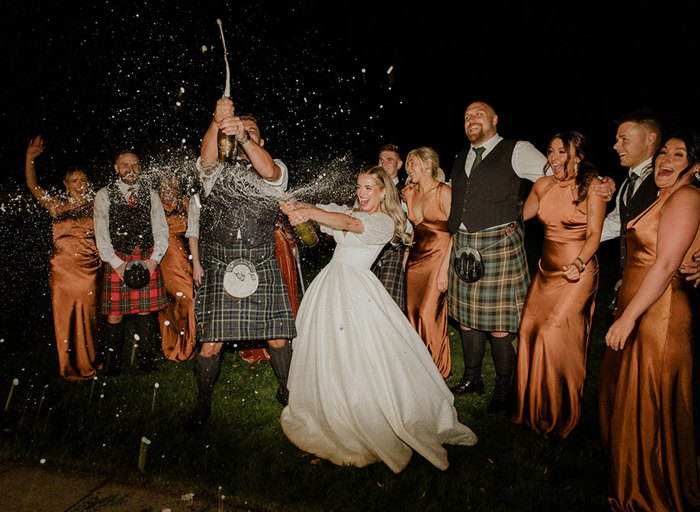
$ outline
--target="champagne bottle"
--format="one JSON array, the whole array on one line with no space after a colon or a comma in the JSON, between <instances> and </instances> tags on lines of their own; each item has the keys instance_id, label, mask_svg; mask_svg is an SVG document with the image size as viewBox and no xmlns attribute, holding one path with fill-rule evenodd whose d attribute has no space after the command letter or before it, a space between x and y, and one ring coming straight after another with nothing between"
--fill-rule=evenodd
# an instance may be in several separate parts
<instances>
[{"instance_id":1,"label":"champagne bottle","mask_svg":"<svg viewBox=\"0 0 700 512\"><path fill-rule=\"evenodd\" d=\"M217 139L218 153L219 161L224 162L230 162L235 159L237 148L237 142L234 135L226 135L223 131L219 130L218 132Z\"/></svg>"},{"instance_id":2,"label":"champagne bottle","mask_svg":"<svg viewBox=\"0 0 700 512\"><path fill-rule=\"evenodd\" d=\"M315 245L319 240L318 236L315 230L310 221L306 221L294 227L297 233L297 234L301 240L307 247L311 247Z\"/></svg>"}]
</instances>

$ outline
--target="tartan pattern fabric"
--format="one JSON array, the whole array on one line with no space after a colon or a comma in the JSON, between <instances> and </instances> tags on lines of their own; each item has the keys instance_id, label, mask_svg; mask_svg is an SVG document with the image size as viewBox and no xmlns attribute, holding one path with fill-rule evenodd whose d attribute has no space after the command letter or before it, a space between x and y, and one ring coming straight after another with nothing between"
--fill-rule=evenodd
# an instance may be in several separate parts
<instances>
[{"instance_id":1,"label":"tartan pattern fabric","mask_svg":"<svg viewBox=\"0 0 700 512\"><path fill-rule=\"evenodd\" d=\"M197 341L202 342L212 342L281 339L290 339L296 336L296 330L290 302L275 253L275 242L248 249L242 242L238 242L230 249L214 243L203 257L204 274L201 285L195 293L195 316L197 327ZM229 262L241 258L251 261L255 266L259 282L258 288L251 296L239 299L231 296L223 289L224 273Z\"/></svg>"},{"instance_id":2,"label":"tartan pattern fabric","mask_svg":"<svg viewBox=\"0 0 700 512\"><path fill-rule=\"evenodd\" d=\"M523 240L523 230L520 223L511 223L516 229L506 238L506 226L489 229L473 233L466 233L459 231L453 236L453 250L451 255L448 288L448 314L461 324L467 327L488 332L517 332L530 280ZM481 251L484 268L484 275L478 282L466 283L459 278L454 270L455 252L460 248L469 246Z\"/></svg>"},{"instance_id":3,"label":"tartan pattern fabric","mask_svg":"<svg viewBox=\"0 0 700 512\"><path fill-rule=\"evenodd\" d=\"M131 289L121 280L116 272L107 262L103 263L104 274L101 311L105 315L122 315L157 311L164 308L167 303L166 292L160 264L152 274L148 285L140 289ZM152 248L143 254L137 245L131 253L122 253L115 250L116 255L125 262L135 259L147 260L152 252Z\"/></svg>"},{"instance_id":4,"label":"tartan pattern fabric","mask_svg":"<svg viewBox=\"0 0 700 512\"><path fill-rule=\"evenodd\" d=\"M405 275L402 267L405 246L401 245L397 247L387 244L379 255L372 268L373 272L402 311L405 311Z\"/></svg>"}]
</instances>

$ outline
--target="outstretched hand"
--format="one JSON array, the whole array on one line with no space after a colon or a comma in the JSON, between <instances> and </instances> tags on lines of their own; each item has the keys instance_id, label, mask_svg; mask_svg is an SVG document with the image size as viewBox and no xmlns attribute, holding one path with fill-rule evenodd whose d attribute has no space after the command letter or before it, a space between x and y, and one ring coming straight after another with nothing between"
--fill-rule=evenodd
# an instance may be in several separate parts
<instances>
[{"instance_id":1,"label":"outstretched hand","mask_svg":"<svg viewBox=\"0 0 700 512\"><path fill-rule=\"evenodd\" d=\"M279 202L280 209L288 218L293 227L309 220L311 212L311 205L298 202L292 198L288 200Z\"/></svg>"},{"instance_id":2,"label":"outstretched hand","mask_svg":"<svg viewBox=\"0 0 700 512\"><path fill-rule=\"evenodd\" d=\"M43 138L39 135L30 140L27 150L26 155L28 160L33 161L37 157L44 151L44 147Z\"/></svg>"}]
</instances>

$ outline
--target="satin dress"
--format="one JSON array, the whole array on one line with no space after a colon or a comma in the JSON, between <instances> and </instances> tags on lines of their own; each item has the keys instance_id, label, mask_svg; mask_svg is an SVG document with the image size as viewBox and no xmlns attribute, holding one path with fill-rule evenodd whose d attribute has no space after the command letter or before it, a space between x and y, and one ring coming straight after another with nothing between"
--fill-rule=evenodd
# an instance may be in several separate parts
<instances>
[{"instance_id":1,"label":"satin dress","mask_svg":"<svg viewBox=\"0 0 700 512\"><path fill-rule=\"evenodd\" d=\"M168 249L161 261L161 268L166 290L167 303L166 307L158 312L162 351L167 359L179 362L187 360L192 357L196 344L195 331L192 266L186 248L184 235L187 227L187 198L181 197L174 201L162 201L169 230L169 242Z\"/></svg>"},{"instance_id":2,"label":"satin dress","mask_svg":"<svg viewBox=\"0 0 700 512\"><path fill-rule=\"evenodd\" d=\"M598 282L598 266L595 255L587 264L579 279L574 282L566 279L562 268L572 263L579 254L585 242L587 225L586 204L574 205L579 190L571 188L571 182L557 183L541 197L537 217L544 227L544 240L538 270L529 288L519 330L519 346L510 416L511 422L524 424L546 436L567 437L577 424L581 413L581 403L585 377L590 333Z\"/></svg>"},{"instance_id":3,"label":"satin dress","mask_svg":"<svg viewBox=\"0 0 700 512\"><path fill-rule=\"evenodd\" d=\"M449 466L444 443L473 446L477 441L476 435L458 420L453 397L436 368L425 346L400 309L370 268L384 246L392 238L394 227L392 220L383 213L352 212L352 216L363 221L363 234L347 233L320 225L323 231L333 235L337 244L331 261L314 279L303 298L296 321L298 336L293 342L294 349L288 383L290 394L289 405L283 409L280 420L285 434L299 448L340 465L364 466L381 460L397 474L409 463L414 449L438 468L444 470ZM348 208L332 204L319 206L327 211L350 213Z\"/></svg>"},{"instance_id":4,"label":"satin dress","mask_svg":"<svg viewBox=\"0 0 700 512\"><path fill-rule=\"evenodd\" d=\"M612 510L659 511L700 509L700 492L694 433L692 372L693 368L692 343L697 340L692 316L699 312L692 288L678 271L659 299L642 314L624 349L620 351L607 350L600 369L599 386L599 411L603 448L609 465L610 502ZM644 212L628 223L626 232L627 260L618 297L618 316L623 312L638 290L647 272L656 259L657 231L663 205L672 194L658 199ZM683 260L690 261L693 253L700 248L700 229Z\"/></svg>"},{"instance_id":5,"label":"satin dress","mask_svg":"<svg viewBox=\"0 0 700 512\"><path fill-rule=\"evenodd\" d=\"M447 227L447 217L440 207L440 188L447 185L439 184L432 198L426 206L422 220L416 217L412 207L413 193L412 189L407 189L405 199L408 209L408 217L414 227L414 238L407 262L405 275L406 283L406 309L408 319L425 343L435 363L443 378L449 378L451 371L451 357L448 334L447 292L440 292L437 287L437 276L445 254L451 250L451 236Z\"/></svg>"},{"instance_id":6,"label":"satin dress","mask_svg":"<svg viewBox=\"0 0 700 512\"><path fill-rule=\"evenodd\" d=\"M102 264L95 243L93 216L93 202L84 205L65 212L53 220L53 238L54 248L52 257L49 263L49 282L52 298L54 326L57 346L60 374L64 379L73 381L91 379L99 368L96 359L96 352Z\"/></svg>"}]
</instances>

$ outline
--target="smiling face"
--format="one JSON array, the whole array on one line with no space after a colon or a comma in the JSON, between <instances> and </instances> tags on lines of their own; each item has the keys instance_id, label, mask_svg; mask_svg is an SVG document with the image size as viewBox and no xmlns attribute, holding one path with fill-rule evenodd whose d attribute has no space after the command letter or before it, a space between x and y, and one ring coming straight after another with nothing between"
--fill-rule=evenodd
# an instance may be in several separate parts
<instances>
[{"instance_id":1,"label":"smiling face","mask_svg":"<svg viewBox=\"0 0 700 512\"><path fill-rule=\"evenodd\" d=\"M681 172L688 168L689 162L685 142L679 139L672 138L667 141L661 149L655 160L655 173L654 177L656 185L661 189L666 189L675 185Z\"/></svg>"},{"instance_id":2,"label":"smiling face","mask_svg":"<svg viewBox=\"0 0 700 512\"><path fill-rule=\"evenodd\" d=\"M464 118L465 132L472 145L479 146L497 134L497 127L498 118L491 106L482 102L476 102L469 105L465 113Z\"/></svg>"},{"instance_id":3,"label":"smiling face","mask_svg":"<svg viewBox=\"0 0 700 512\"><path fill-rule=\"evenodd\" d=\"M128 185L133 185L137 180L140 174L140 170L141 170L139 158L136 154L127 152L122 154L117 157L114 167L121 180Z\"/></svg>"},{"instance_id":4,"label":"smiling face","mask_svg":"<svg viewBox=\"0 0 700 512\"><path fill-rule=\"evenodd\" d=\"M554 138L551 142L548 148L547 155L547 159L553 171L555 179L562 181L574 176L576 172L575 166L581 159L577 156L570 158L577 153L572 143L567 150L564 146L563 141L558 138Z\"/></svg>"},{"instance_id":5,"label":"smiling face","mask_svg":"<svg viewBox=\"0 0 700 512\"><path fill-rule=\"evenodd\" d=\"M425 163L419 158L415 154L411 154L407 160L406 168L409 178L412 183L418 183L425 174L430 174L430 171Z\"/></svg>"},{"instance_id":6,"label":"smiling face","mask_svg":"<svg viewBox=\"0 0 700 512\"><path fill-rule=\"evenodd\" d=\"M656 135L648 130L644 125L632 121L628 121L619 125L616 136L616 142L614 146L615 151L619 154L620 160L620 164L625 167L633 168L638 166L653 155L655 149Z\"/></svg>"},{"instance_id":7,"label":"smiling face","mask_svg":"<svg viewBox=\"0 0 700 512\"><path fill-rule=\"evenodd\" d=\"M392 151L385 150L380 152L379 157L378 165L383 168L392 179L396 179L398 175L398 172L403 164L403 162L400 157L396 152Z\"/></svg>"},{"instance_id":8,"label":"smiling face","mask_svg":"<svg viewBox=\"0 0 700 512\"><path fill-rule=\"evenodd\" d=\"M78 199L84 197L88 189L88 179L84 172L76 170L64 179L64 183L69 197L74 199Z\"/></svg>"},{"instance_id":9,"label":"smiling face","mask_svg":"<svg viewBox=\"0 0 700 512\"><path fill-rule=\"evenodd\" d=\"M368 174L359 174L357 181L356 191L360 208L363 211L371 214L380 211L381 203L385 192L383 188L377 183L373 177Z\"/></svg>"}]
</instances>

